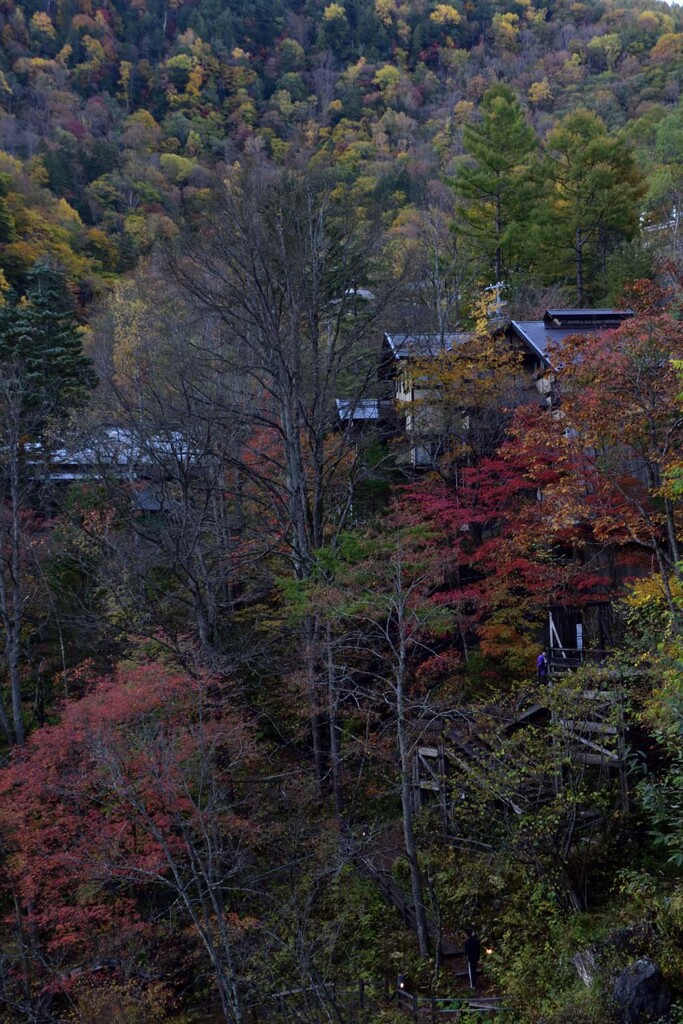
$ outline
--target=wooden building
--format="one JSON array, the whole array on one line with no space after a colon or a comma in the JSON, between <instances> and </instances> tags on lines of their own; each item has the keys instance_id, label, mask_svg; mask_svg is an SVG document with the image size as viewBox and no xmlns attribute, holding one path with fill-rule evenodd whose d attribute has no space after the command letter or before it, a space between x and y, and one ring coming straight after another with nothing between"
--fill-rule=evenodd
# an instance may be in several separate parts
<instances>
[{"instance_id":1,"label":"wooden building","mask_svg":"<svg viewBox=\"0 0 683 1024\"><path fill-rule=\"evenodd\" d=\"M533 377L538 392L550 402L552 386L552 369L549 353L562 345L564 338L576 335L593 335L618 328L624 320L633 316L635 311L629 309L548 309L541 320L529 321L511 320L506 330L510 342L522 355L524 369Z\"/></svg>"},{"instance_id":2,"label":"wooden building","mask_svg":"<svg viewBox=\"0 0 683 1024\"><path fill-rule=\"evenodd\" d=\"M432 468L438 453L440 433L443 429L438 401L429 402L434 386L425 379L424 362L452 352L476 338L475 332L461 331L441 334L432 333L384 334L379 372L395 405L398 421L407 441L407 461L416 469ZM527 321L512 320L504 325L492 324L492 334L499 339L503 339L520 358L522 378L530 385L521 389L517 401L543 401L551 405L553 372L549 353L570 335L593 334L617 328L625 319L634 315L631 309L547 309L541 320ZM472 415L473 410L463 410L463 419Z\"/></svg>"},{"instance_id":3,"label":"wooden building","mask_svg":"<svg viewBox=\"0 0 683 1024\"><path fill-rule=\"evenodd\" d=\"M398 418L408 442L407 461L416 469L433 467L439 444L439 437L443 427L437 403L430 404L432 389L420 372L419 365L425 361L454 351L457 347L473 339L475 335L471 332L456 332L444 334L383 334L380 374L393 391L392 396Z\"/></svg>"}]
</instances>

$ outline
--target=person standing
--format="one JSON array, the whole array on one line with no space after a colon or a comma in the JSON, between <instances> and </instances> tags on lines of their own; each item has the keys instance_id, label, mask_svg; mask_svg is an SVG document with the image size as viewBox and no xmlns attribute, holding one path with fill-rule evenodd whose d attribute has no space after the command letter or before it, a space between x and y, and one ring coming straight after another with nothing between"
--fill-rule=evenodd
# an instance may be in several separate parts
<instances>
[{"instance_id":1,"label":"person standing","mask_svg":"<svg viewBox=\"0 0 683 1024\"><path fill-rule=\"evenodd\" d=\"M548 659L547 650L545 649L537 656L537 673L538 683L541 685L546 685L548 678Z\"/></svg>"},{"instance_id":2,"label":"person standing","mask_svg":"<svg viewBox=\"0 0 683 1024\"><path fill-rule=\"evenodd\" d=\"M470 986L472 989L476 989L477 968L481 953L481 945L479 940L472 928L466 928L466 939L464 945L464 951L467 961Z\"/></svg>"}]
</instances>

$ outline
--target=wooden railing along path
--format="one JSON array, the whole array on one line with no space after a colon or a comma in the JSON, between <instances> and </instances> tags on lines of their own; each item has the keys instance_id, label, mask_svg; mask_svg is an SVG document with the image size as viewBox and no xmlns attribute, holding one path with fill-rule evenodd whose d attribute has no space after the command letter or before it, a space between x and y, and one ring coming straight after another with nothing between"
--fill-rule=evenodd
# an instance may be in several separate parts
<instances>
[{"instance_id":1,"label":"wooden railing along path","mask_svg":"<svg viewBox=\"0 0 683 1024\"><path fill-rule=\"evenodd\" d=\"M458 1021L463 1014L478 1013L483 1017L504 1013L508 1010L500 996L472 996L447 997L421 996L399 988L397 995L399 1007L418 1021L438 1021L445 1020Z\"/></svg>"},{"instance_id":2,"label":"wooden railing along path","mask_svg":"<svg viewBox=\"0 0 683 1024\"><path fill-rule=\"evenodd\" d=\"M354 984L340 984L329 982L307 987L299 987L275 993L263 999L260 1004L251 1006L249 1012L249 1024L271 1024L276 1021L284 1023L319 1024L325 1019L338 1024L367 1024L372 1013L395 1002L399 1009L417 1021L431 1022L442 1021L459 1021L463 1014L475 1013L484 1018L505 1013L507 1009L500 997L471 995L447 996L427 996L409 992L400 986L392 994L387 981L383 987L372 986L360 979Z\"/></svg>"}]
</instances>

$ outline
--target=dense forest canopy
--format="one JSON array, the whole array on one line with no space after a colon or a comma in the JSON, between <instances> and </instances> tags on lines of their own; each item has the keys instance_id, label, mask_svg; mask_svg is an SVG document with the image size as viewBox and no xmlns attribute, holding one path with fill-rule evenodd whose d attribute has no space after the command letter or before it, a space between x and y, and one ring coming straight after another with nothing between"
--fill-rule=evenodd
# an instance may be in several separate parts
<instances>
[{"instance_id":1,"label":"dense forest canopy","mask_svg":"<svg viewBox=\"0 0 683 1024\"><path fill-rule=\"evenodd\" d=\"M390 220L425 200L438 185L467 168L483 95L494 83L504 82L521 101L524 120L542 145L563 118L580 108L592 111L612 138L621 132L649 180L640 211L648 223L663 223L680 188L679 99L683 11L661 3L497 3L457 4L369 2L342 4L221 4L198 2L46 4L4 3L1 12L0 148L4 151L0 265L9 284L20 287L33 260L47 252L56 256L88 299L108 274L126 271L157 239L174 235L181 218L206 201L213 174L247 154L261 153L281 165L303 153L334 163L356 186L359 201L374 202Z\"/></svg>"},{"instance_id":2,"label":"dense forest canopy","mask_svg":"<svg viewBox=\"0 0 683 1024\"><path fill-rule=\"evenodd\" d=\"M496 1011L515 1024L615 1024L683 1019L683 865L681 680L683 657L683 7L652 0L309 0L0 0L0 1020L1 1024L396 1023L413 1014ZM475 928L484 944L477 1004L466 984L465 928Z\"/></svg>"}]
</instances>

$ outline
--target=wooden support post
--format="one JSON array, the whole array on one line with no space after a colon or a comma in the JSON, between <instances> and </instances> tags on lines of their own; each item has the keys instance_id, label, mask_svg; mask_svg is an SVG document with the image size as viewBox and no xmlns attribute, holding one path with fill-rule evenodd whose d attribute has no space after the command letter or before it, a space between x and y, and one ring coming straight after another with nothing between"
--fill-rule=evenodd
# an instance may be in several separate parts
<instances>
[{"instance_id":1,"label":"wooden support post","mask_svg":"<svg viewBox=\"0 0 683 1024\"><path fill-rule=\"evenodd\" d=\"M431 1012L432 1022L437 1022L437 1013L438 1011L437 1006L437 1002L436 997L432 994L431 1001Z\"/></svg>"},{"instance_id":2,"label":"wooden support post","mask_svg":"<svg viewBox=\"0 0 683 1024\"><path fill-rule=\"evenodd\" d=\"M358 992L359 1008L364 1010L365 1000L365 983L363 979L359 979Z\"/></svg>"},{"instance_id":3,"label":"wooden support post","mask_svg":"<svg viewBox=\"0 0 683 1024\"><path fill-rule=\"evenodd\" d=\"M446 758L443 744L439 744L438 749L438 768L440 783L440 788L439 793L443 832L446 834L448 827L447 787L446 770Z\"/></svg>"},{"instance_id":4,"label":"wooden support post","mask_svg":"<svg viewBox=\"0 0 683 1024\"><path fill-rule=\"evenodd\" d=\"M412 1010L414 1018L417 1021L419 1018L419 1002L417 994L413 994L412 999Z\"/></svg>"}]
</instances>

